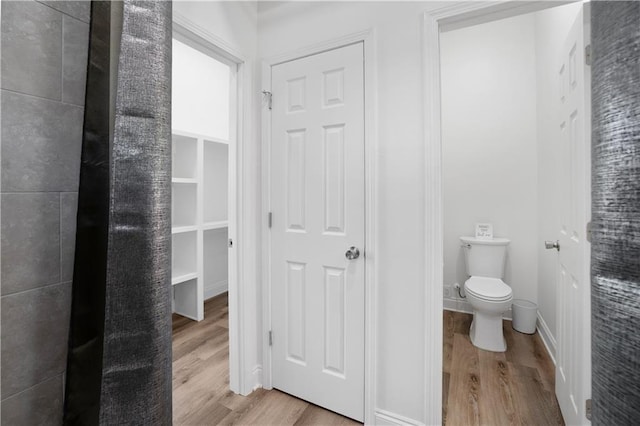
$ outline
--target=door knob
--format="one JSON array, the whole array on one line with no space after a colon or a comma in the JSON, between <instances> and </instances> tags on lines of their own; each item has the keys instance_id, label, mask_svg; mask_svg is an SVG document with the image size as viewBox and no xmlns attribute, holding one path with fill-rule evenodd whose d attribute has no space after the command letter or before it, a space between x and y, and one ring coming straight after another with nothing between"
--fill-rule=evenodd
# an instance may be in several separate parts
<instances>
[{"instance_id":1,"label":"door knob","mask_svg":"<svg viewBox=\"0 0 640 426\"><path fill-rule=\"evenodd\" d=\"M559 241L545 241L545 248L548 249L555 249L558 251L560 251L560 246Z\"/></svg>"},{"instance_id":2,"label":"door knob","mask_svg":"<svg viewBox=\"0 0 640 426\"><path fill-rule=\"evenodd\" d=\"M360 255L360 253L359 249L353 246L346 251L345 256L348 260L353 260L357 259Z\"/></svg>"}]
</instances>

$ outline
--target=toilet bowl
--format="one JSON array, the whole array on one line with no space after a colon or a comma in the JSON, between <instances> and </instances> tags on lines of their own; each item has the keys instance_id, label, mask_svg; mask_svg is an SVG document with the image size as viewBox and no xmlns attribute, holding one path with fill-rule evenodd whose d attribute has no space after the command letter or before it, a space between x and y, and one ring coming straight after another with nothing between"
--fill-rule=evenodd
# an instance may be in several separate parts
<instances>
[{"instance_id":1,"label":"toilet bowl","mask_svg":"<svg viewBox=\"0 0 640 426\"><path fill-rule=\"evenodd\" d=\"M460 237L465 254L467 273L470 277L466 280L464 287L466 298L473 310L473 319L469 334L472 344L480 349L497 352L506 352L506 342L503 335L502 320L503 313L509 309L513 298L512 289L502 280L507 248L510 241L504 238L498 238L486 240L469 237Z\"/></svg>"},{"instance_id":2,"label":"toilet bowl","mask_svg":"<svg viewBox=\"0 0 640 426\"><path fill-rule=\"evenodd\" d=\"M511 288L500 279L487 277L471 277L465 283L464 287L467 300L471 304L474 314L469 334L472 344L481 349L497 352L506 352L506 342L503 335L502 314L510 308L513 297Z\"/></svg>"}]
</instances>

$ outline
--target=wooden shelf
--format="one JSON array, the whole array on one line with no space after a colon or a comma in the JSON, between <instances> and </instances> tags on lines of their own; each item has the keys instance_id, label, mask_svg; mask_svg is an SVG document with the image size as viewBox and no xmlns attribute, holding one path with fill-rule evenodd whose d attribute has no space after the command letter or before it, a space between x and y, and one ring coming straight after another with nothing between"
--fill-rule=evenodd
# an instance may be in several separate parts
<instances>
[{"instance_id":1,"label":"wooden shelf","mask_svg":"<svg viewBox=\"0 0 640 426\"><path fill-rule=\"evenodd\" d=\"M220 229L229 227L228 226L228 221L220 221L216 222L210 222L203 224L203 230L207 231L208 230Z\"/></svg>"},{"instance_id":2,"label":"wooden shelf","mask_svg":"<svg viewBox=\"0 0 640 426\"><path fill-rule=\"evenodd\" d=\"M172 264L173 312L198 321L204 319L204 303L205 289L211 293L217 293L227 285L228 275L228 259L227 236L229 142L218 138L173 130L172 139Z\"/></svg>"},{"instance_id":3,"label":"wooden shelf","mask_svg":"<svg viewBox=\"0 0 640 426\"><path fill-rule=\"evenodd\" d=\"M172 183L172 225L174 228L190 226L197 226L197 212L198 204L197 200L198 194L198 186L192 184Z\"/></svg>"},{"instance_id":4,"label":"wooden shelf","mask_svg":"<svg viewBox=\"0 0 640 426\"><path fill-rule=\"evenodd\" d=\"M171 132L173 137L175 138L188 139L186 138L195 139L200 139L204 138L204 135L202 135L195 133L178 129L172 129Z\"/></svg>"},{"instance_id":5,"label":"wooden shelf","mask_svg":"<svg viewBox=\"0 0 640 426\"><path fill-rule=\"evenodd\" d=\"M197 148L198 142L197 138L172 134L172 176L195 180L197 176Z\"/></svg>"},{"instance_id":6,"label":"wooden shelf","mask_svg":"<svg viewBox=\"0 0 640 426\"><path fill-rule=\"evenodd\" d=\"M205 225L216 222L220 222L227 221L228 211L228 158L229 154L228 145L215 143L205 144L203 148L203 161L205 166L203 172L202 180L203 184L203 199L202 197L203 213L202 220Z\"/></svg>"},{"instance_id":7,"label":"wooden shelf","mask_svg":"<svg viewBox=\"0 0 640 426\"><path fill-rule=\"evenodd\" d=\"M172 230L172 234L176 234L189 232L193 232L197 231L197 226L193 225L195 226L183 226L173 227Z\"/></svg>"},{"instance_id":8,"label":"wooden shelf","mask_svg":"<svg viewBox=\"0 0 640 426\"><path fill-rule=\"evenodd\" d=\"M183 274L172 277L171 281L172 285L177 285L197 278L198 276L197 272L194 272L190 273L183 273Z\"/></svg>"},{"instance_id":9,"label":"wooden shelf","mask_svg":"<svg viewBox=\"0 0 640 426\"><path fill-rule=\"evenodd\" d=\"M193 178L172 178L172 183L179 184L198 184L197 179Z\"/></svg>"},{"instance_id":10,"label":"wooden shelf","mask_svg":"<svg viewBox=\"0 0 640 426\"><path fill-rule=\"evenodd\" d=\"M203 137L204 142L207 143L216 143L229 145L229 141L223 139L211 137Z\"/></svg>"},{"instance_id":11,"label":"wooden shelf","mask_svg":"<svg viewBox=\"0 0 640 426\"><path fill-rule=\"evenodd\" d=\"M181 140L190 139L201 139L205 142L228 144L229 142L228 140L212 136L185 131L177 129L172 129L172 136Z\"/></svg>"}]
</instances>

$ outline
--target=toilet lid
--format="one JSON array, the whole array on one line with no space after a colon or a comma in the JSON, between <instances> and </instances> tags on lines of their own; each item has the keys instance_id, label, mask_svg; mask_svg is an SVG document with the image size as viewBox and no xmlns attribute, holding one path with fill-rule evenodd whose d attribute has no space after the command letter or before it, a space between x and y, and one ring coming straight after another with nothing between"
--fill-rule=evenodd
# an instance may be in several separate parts
<instances>
[{"instance_id":1,"label":"toilet lid","mask_svg":"<svg viewBox=\"0 0 640 426\"><path fill-rule=\"evenodd\" d=\"M504 283L501 279L484 277L470 277L465 283L465 290L480 298L494 300L504 300L509 299L512 295L512 291L510 287Z\"/></svg>"}]
</instances>

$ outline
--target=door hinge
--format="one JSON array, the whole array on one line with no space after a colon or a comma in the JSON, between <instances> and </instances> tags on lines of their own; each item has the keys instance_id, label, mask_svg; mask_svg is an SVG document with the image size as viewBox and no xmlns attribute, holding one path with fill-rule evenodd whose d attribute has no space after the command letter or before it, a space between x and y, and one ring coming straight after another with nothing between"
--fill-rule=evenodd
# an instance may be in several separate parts
<instances>
[{"instance_id":1,"label":"door hinge","mask_svg":"<svg viewBox=\"0 0 640 426\"><path fill-rule=\"evenodd\" d=\"M591 420L592 418L592 399L587 399L585 402L585 415L588 420Z\"/></svg>"},{"instance_id":2,"label":"door hinge","mask_svg":"<svg viewBox=\"0 0 640 426\"><path fill-rule=\"evenodd\" d=\"M273 342L273 334L271 330L268 333L268 340L269 346L272 346Z\"/></svg>"},{"instance_id":3,"label":"door hinge","mask_svg":"<svg viewBox=\"0 0 640 426\"><path fill-rule=\"evenodd\" d=\"M590 44L585 47L585 61L586 65L591 66L592 64L592 48Z\"/></svg>"},{"instance_id":4,"label":"door hinge","mask_svg":"<svg viewBox=\"0 0 640 426\"><path fill-rule=\"evenodd\" d=\"M272 110L272 92L264 90L262 91L263 97L263 101L265 101L265 99L269 110Z\"/></svg>"},{"instance_id":5,"label":"door hinge","mask_svg":"<svg viewBox=\"0 0 640 426\"><path fill-rule=\"evenodd\" d=\"M589 221L586 226L586 238L587 242L591 243L592 239L592 223L593 222Z\"/></svg>"},{"instance_id":6,"label":"door hinge","mask_svg":"<svg viewBox=\"0 0 640 426\"><path fill-rule=\"evenodd\" d=\"M269 212L268 215L268 227L271 228L272 226L272 212Z\"/></svg>"},{"instance_id":7,"label":"door hinge","mask_svg":"<svg viewBox=\"0 0 640 426\"><path fill-rule=\"evenodd\" d=\"M228 246L229 248L233 248L233 241L230 237L228 240Z\"/></svg>"}]
</instances>

